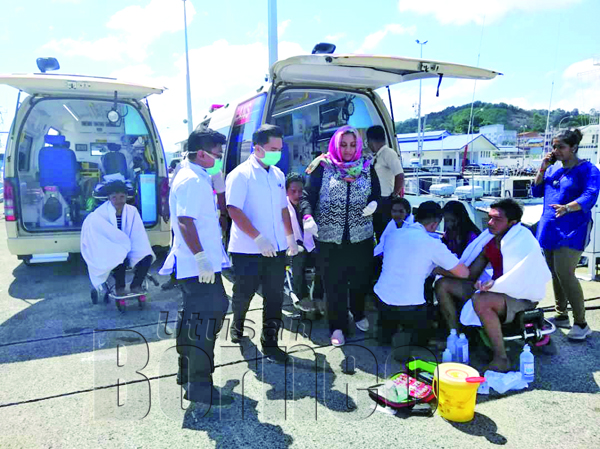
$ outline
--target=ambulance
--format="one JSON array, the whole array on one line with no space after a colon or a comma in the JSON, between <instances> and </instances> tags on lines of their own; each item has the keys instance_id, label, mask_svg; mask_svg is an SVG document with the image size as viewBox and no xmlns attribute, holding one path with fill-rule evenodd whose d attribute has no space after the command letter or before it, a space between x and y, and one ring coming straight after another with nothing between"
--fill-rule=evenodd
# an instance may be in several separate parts
<instances>
[{"instance_id":1,"label":"ambulance","mask_svg":"<svg viewBox=\"0 0 600 449\"><path fill-rule=\"evenodd\" d=\"M0 82L18 89L17 111L9 132L4 161L4 209L9 251L27 264L64 261L72 254L80 252L80 236L83 220L107 198L103 188L112 180L121 180L128 185L130 203L138 208L153 246L169 247L171 229L161 214L168 201L168 176L164 151L146 99L150 95L162 93L165 89L122 82L111 78L42 73L28 74L0 75ZM59 67L55 58L38 61L41 72Z\"/></svg>"}]
</instances>

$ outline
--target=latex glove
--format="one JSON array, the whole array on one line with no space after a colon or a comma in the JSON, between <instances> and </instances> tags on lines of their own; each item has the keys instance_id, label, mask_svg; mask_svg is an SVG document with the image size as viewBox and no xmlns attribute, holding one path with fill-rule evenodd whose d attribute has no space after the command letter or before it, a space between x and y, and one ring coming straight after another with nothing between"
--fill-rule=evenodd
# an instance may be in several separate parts
<instances>
[{"instance_id":1,"label":"latex glove","mask_svg":"<svg viewBox=\"0 0 600 449\"><path fill-rule=\"evenodd\" d=\"M276 250L270 242L260 234L254 239L256 243L261 254L266 257L276 257Z\"/></svg>"},{"instance_id":2,"label":"latex glove","mask_svg":"<svg viewBox=\"0 0 600 449\"><path fill-rule=\"evenodd\" d=\"M288 244L288 248L286 252L286 255L292 257L298 254L299 252L299 248L297 243L295 240L294 234L286 235L286 239Z\"/></svg>"},{"instance_id":3,"label":"latex glove","mask_svg":"<svg viewBox=\"0 0 600 449\"><path fill-rule=\"evenodd\" d=\"M224 177L222 172L220 172L216 174L211 176L212 184L213 188L217 194L224 193L226 189Z\"/></svg>"},{"instance_id":4,"label":"latex glove","mask_svg":"<svg viewBox=\"0 0 600 449\"><path fill-rule=\"evenodd\" d=\"M365 217L371 216L376 210L377 208L377 203L376 201L372 201L363 209L363 213L362 216Z\"/></svg>"},{"instance_id":5,"label":"latex glove","mask_svg":"<svg viewBox=\"0 0 600 449\"><path fill-rule=\"evenodd\" d=\"M318 227L312 216L307 216L303 221L303 227L305 232L307 232L315 237L318 237Z\"/></svg>"},{"instance_id":6,"label":"latex glove","mask_svg":"<svg viewBox=\"0 0 600 449\"><path fill-rule=\"evenodd\" d=\"M199 272L198 278L200 283L208 283L213 284L215 281L215 275L213 267L211 262L206 252L202 251L195 254L194 257L196 261Z\"/></svg>"}]
</instances>

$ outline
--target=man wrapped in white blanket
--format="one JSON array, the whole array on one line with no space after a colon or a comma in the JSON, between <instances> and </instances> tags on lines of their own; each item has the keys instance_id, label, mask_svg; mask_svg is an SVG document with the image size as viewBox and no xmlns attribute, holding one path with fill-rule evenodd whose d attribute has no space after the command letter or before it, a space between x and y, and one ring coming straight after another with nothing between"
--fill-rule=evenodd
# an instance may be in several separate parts
<instances>
[{"instance_id":1,"label":"man wrapped in white blanket","mask_svg":"<svg viewBox=\"0 0 600 449\"><path fill-rule=\"evenodd\" d=\"M113 271L115 279L115 292L117 296L125 296L125 262L128 258L130 266L135 267L134 276L130 286L131 293L141 293L143 282L155 257L150 244L143 222L137 209L133 206L126 204L127 194L127 187L122 181L114 181L107 186L109 199L85 219L82 227L81 242L81 253L87 265L91 282L95 289L105 283Z\"/></svg>"},{"instance_id":2,"label":"man wrapped in white blanket","mask_svg":"<svg viewBox=\"0 0 600 449\"><path fill-rule=\"evenodd\" d=\"M460 322L464 325L483 326L490 339L494 355L490 368L495 371L508 371L510 367L504 346L501 324L513 321L516 314L521 311L534 309L539 301L545 297L546 285L551 276L540 247L534 235L520 223L522 211L518 203L508 198L492 204L489 215L488 229L484 232L466 248L460 261L470 267L471 275L469 281L446 278L436 282L436 293L443 313L450 327L458 326L454 301L459 300L468 300L461 311Z\"/></svg>"}]
</instances>

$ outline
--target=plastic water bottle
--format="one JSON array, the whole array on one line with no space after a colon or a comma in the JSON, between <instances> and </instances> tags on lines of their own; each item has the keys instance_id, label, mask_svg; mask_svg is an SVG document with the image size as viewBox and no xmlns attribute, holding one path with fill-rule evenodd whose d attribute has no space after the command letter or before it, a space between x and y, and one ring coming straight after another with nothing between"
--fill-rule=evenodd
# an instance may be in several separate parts
<instances>
[{"instance_id":1,"label":"plastic water bottle","mask_svg":"<svg viewBox=\"0 0 600 449\"><path fill-rule=\"evenodd\" d=\"M456 343L456 349L457 357L456 361L459 363L468 364L469 362L469 352L468 341L464 333L461 333Z\"/></svg>"},{"instance_id":2,"label":"plastic water bottle","mask_svg":"<svg viewBox=\"0 0 600 449\"><path fill-rule=\"evenodd\" d=\"M449 348L448 348L443 352L442 357L442 363L452 362L452 354Z\"/></svg>"},{"instance_id":3,"label":"plastic water bottle","mask_svg":"<svg viewBox=\"0 0 600 449\"><path fill-rule=\"evenodd\" d=\"M529 383L534 381L535 367L534 360L534 356L531 352L529 345L525 345L523 350L520 356L520 372L523 380Z\"/></svg>"},{"instance_id":4,"label":"plastic water bottle","mask_svg":"<svg viewBox=\"0 0 600 449\"><path fill-rule=\"evenodd\" d=\"M447 339L447 350L449 350L451 354L451 361L457 361L456 346L456 345L458 338L456 329L451 329L450 334Z\"/></svg>"}]
</instances>

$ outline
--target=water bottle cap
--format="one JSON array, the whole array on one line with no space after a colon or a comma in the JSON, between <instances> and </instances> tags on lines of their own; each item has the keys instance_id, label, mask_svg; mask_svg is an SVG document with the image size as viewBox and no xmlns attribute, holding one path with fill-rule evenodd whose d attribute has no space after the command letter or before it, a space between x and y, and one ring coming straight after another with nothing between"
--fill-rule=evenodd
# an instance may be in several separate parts
<instances>
[{"instance_id":1,"label":"water bottle cap","mask_svg":"<svg viewBox=\"0 0 600 449\"><path fill-rule=\"evenodd\" d=\"M460 338L466 338L466 335L463 333L461 333L459 337Z\"/></svg>"},{"instance_id":2,"label":"water bottle cap","mask_svg":"<svg viewBox=\"0 0 600 449\"><path fill-rule=\"evenodd\" d=\"M455 335L457 334L457 330L455 329L451 329L450 333L452 334L450 335Z\"/></svg>"},{"instance_id":3,"label":"water bottle cap","mask_svg":"<svg viewBox=\"0 0 600 449\"><path fill-rule=\"evenodd\" d=\"M525 345L523 350L527 352L530 352L530 347L529 345Z\"/></svg>"}]
</instances>

